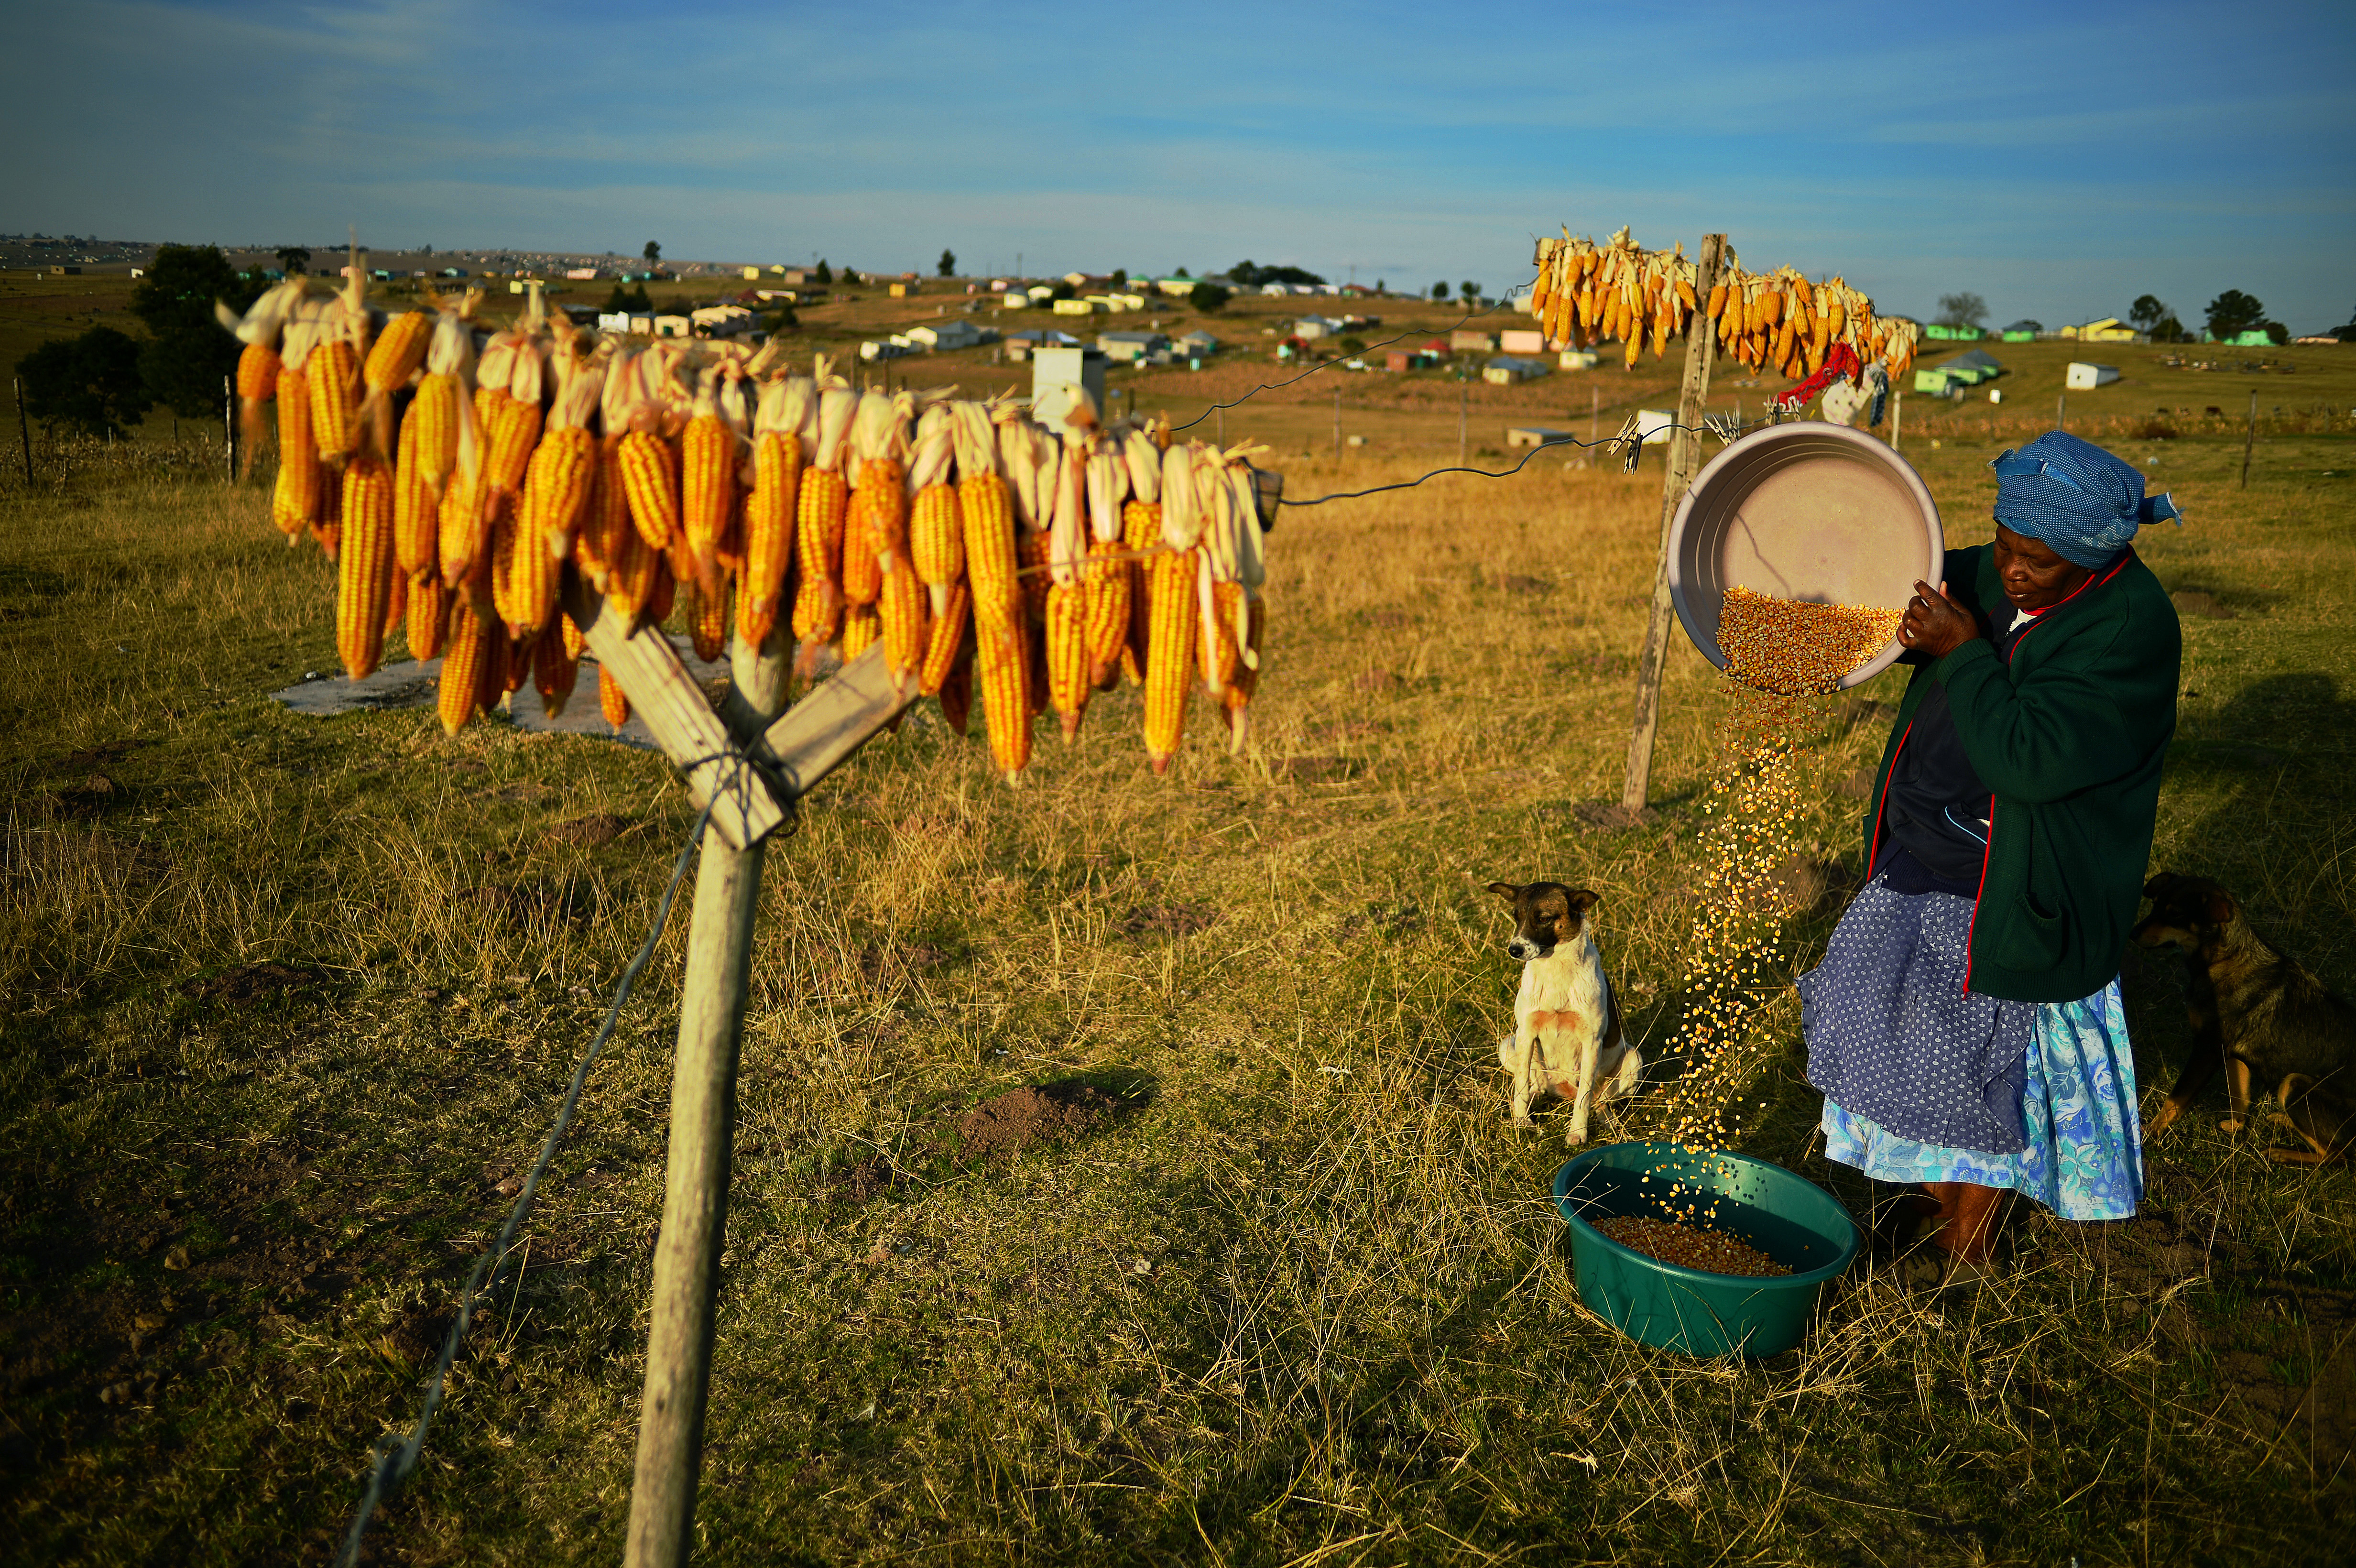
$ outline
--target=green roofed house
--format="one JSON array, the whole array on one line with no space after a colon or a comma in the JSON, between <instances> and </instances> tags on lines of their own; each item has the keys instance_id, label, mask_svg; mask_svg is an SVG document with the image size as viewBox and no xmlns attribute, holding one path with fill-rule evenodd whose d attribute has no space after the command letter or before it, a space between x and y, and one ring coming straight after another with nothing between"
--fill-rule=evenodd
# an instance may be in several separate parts
<instances>
[{"instance_id":1,"label":"green roofed house","mask_svg":"<svg viewBox=\"0 0 2356 1568\"><path fill-rule=\"evenodd\" d=\"M1923 327L1922 331L1924 337L1938 340L1976 341L1987 336L1984 329L1972 325L1954 325L1933 323Z\"/></svg>"},{"instance_id":2,"label":"green roofed house","mask_svg":"<svg viewBox=\"0 0 2356 1568\"><path fill-rule=\"evenodd\" d=\"M2006 343L2036 341L2042 329L2040 324L2026 319L2010 325L2001 330L2000 339Z\"/></svg>"},{"instance_id":3,"label":"green roofed house","mask_svg":"<svg viewBox=\"0 0 2356 1568\"><path fill-rule=\"evenodd\" d=\"M1918 368L1915 373L1913 390L1938 396L1959 395L1962 389L1978 385L2000 376L2004 369L2000 363L1984 350L1973 349L1935 366Z\"/></svg>"}]
</instances>

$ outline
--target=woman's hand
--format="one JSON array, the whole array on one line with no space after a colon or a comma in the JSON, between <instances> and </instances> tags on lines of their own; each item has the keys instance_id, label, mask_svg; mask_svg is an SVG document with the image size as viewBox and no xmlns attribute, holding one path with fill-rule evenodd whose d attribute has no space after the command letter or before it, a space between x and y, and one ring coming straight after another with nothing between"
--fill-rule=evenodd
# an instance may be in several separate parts
<instances>
[{"instance_id":1,"label":"woman's hand","mask_svg":"<svg viewBox=\"0 0 2356 1568\"><path fill-rule=\"evenodd\" d=\"M1918 580L1898 634L1901 645L1911 651L1919 651L1936 660L1980 635L1971 613L1945 594L1944 581L1936 590Z\"/></svg>"}]
</instances>

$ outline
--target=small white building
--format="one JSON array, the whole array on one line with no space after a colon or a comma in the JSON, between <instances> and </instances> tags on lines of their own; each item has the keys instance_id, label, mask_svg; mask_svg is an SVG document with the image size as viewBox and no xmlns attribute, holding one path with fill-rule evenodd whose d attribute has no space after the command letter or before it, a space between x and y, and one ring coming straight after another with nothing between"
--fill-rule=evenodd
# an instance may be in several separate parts
<instances>
[{"instance_id":1,"label":"small white building","mask_svg":"<svg viewBox=\"0 0 2356 1568\"><path fill-rule=\"evenodd\" d=\"M1057 315L1075 315L1083 316L1101 313L1105 307L1095 302L1084 299L1062 299L1053 301L1053 313Z\"/></svg>"},{"instance_id":2,"label":"small white building","mask_svg":"<svg viewBox=\"0 0 2356 1568\"><path fill-rule=\"evenodd\" d=\"M1097 340L1098 347L1110 362L1126 363L1141 361L1168 348L1169 341L1162 333L1148 331L1121 331L1100 334Z\"/></svg>"},{"instance_id":3,"label":"small white building","mask_svg":"<svg viewBox=\"0 0 2356 1568\"><path fill-rule=\"evenodd\" d=\"M1034 304L1045 304L1055 298L1055 289L1053 285L1045 284L1034 284L1029 286L1025 292L1030 301Z\"/></svg>"},{"instance_id":4,"label":"small white building","mask_svg":"<svg viewBox=\"0 0 2356 1568\"><path fill-rule=\"evenodd\" d=\"M997 340L997 329L981 327L961 318L911 328L905 336L912 342L924 348L937 352L963 349Z\"/></svg>"},{"instance_id":5,"label":"small white building","mask_svg":"<svg viewBox=\"0 0 2356 1568\"><path fill-rule=\"evenodd\" d=\"M1600 360L1597 351L1566 348L1559 352L1558 360L1558 368L1565 370L1582 370L1594 368Z\"/></svg>"},{"instance_id":6,"label":"small white building","mask_svg":"<svg viewBox=\"0 0 2356 1568\"><path fill-rule=\"evenodd\" d=\"M1344 323L1314 315L1309 315L1296 319L1293 328L1294 335L1305 340L1314 340L1339 335L1344 329Z\"/></svg>"},{"instance_id":7,"label":"small white building","mask_svg":"<svg viewBox=\"0 0 2356 1568\"><path fill-rule=\"evenodd\" d=\"M1488 362L1482 374L1485 383L1495 385L1512 385L1547 374L1549 368L1541 361L1519 357L1501 355Z\"/></svg>"},{"instance_id":8,"label":"small white building","mask_svg":"<svg viewBox=\"0 0 2356 1568\"><path fill-rule=\"evenodd\" d=\"M673 337L685 338L692 336L692 322L689 316L674 315L655 315L650 319L652 335L658 337Z\"/></svg>"},{"instance_id":9,"label":"small white building","mask_svg":"<svg viewBox=\"0 0 2356 1568\"><path fill-rule=\"evenodd\" d=\"M1544 354L1546 344L1543 331L1526 329L1506 329L1499 333L1499 347L1505 354L1536 356Z\"/></svg>"},{"instance_id":10,"label":"small white building","mask_svg":"<svg viewBox=\"0 0 2356 1568\"><path fill-rule=\"evenodd\" d=\"M693 336L706 337L724 337L737 336L755 330L758 319L751 309L740 304L728 304L693 308L690 315Z\"/></svg>"},{"instance_id":11,"label":"small white building","mask_svg":"<svg viewBox=\"0 0 2356 1568\"><path fill-rule=\"evenodd\" d=\"M1029 309L1033 303L1028 293L1023 290L1008 290L1002 295L1002 303L1005 308L1015 309Z\"/></svg>"},{"instance_id":12,"label":"small white building","mask_svg":"<svg viewBox=\"0 0 2356 1568\"><path fill-rule=\"evenodd\" d=\"M2074 390L2091 389L2119 380L2121 374L2117 368L2086 362L2071 362L2067 368L2065 382L2067 389Z\"/></svg>"}]
</instances>

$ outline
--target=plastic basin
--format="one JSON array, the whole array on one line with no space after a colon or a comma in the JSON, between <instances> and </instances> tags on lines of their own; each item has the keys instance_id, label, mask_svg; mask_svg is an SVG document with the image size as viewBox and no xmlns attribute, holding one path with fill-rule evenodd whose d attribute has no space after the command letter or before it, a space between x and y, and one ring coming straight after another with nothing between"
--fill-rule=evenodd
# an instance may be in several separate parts
<instances>
[{"instance_id":1,"label":"plastic basin","mask_svg":"<svg viewBox=\"0 0 2356 1568\"><path fill-rule=\"evenodd\" d=\"M1640 1342L1699 1356L1772 1356L1803 1339L1825 1286L1846 1269L1860 1245L1859 1231L1839 1202L1817 1185L1775 1164L1738 1153L1691 1151L1668 1142L1610 1144L1579 1153L1558 1170L1552 1192L1568 1228L1577 1289L1587 1307ZM1674 1182L1719 1199L1712 1223L1794 1270L1792 1275L1762 1278L1724 1275L1665 1263L1613 1242L1590 1222L1624 1215L1661 1217L1659 1200Z\"/></svg>"},{"instance_id":2,"label":"plastic basin","mask_svg":"<svg viewBox=\"0 0 2356 1568\"><path fill-rule=\"evenodd\" d=\"M1917 580L1939 581L1944 540L1935 504L1916 471L1882 442L1847 425L1805 421L1768 427L1728 445L1699 472L1674 513L1667 549L1670 592L1681 623L1697 647L1720 669L1727 661L1716 640L1722 595L1732 586L1790 601L1903 609ZM1852 688L1887 668L1903 651L1894 640L1838 684Z\"/></svg>"}]
</instances>

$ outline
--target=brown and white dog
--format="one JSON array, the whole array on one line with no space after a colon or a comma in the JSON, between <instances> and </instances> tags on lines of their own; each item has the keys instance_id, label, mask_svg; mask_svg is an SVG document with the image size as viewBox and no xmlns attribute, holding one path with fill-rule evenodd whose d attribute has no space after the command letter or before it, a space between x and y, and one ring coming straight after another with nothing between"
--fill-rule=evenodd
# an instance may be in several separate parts
<instances>
[{"instance_id":1,"label":"brown and white dog","mask_svg":"<svg viewBox=\"0 0 2356 1568\"><path fill-rule=\"evenodd\" d=\"M1515 1126L1529 1126L1531 1101L1550 1092L1571 1104L1573 1119L1565 1142L1575 1147L1586 1140L1590 1110L1633 1093L1642 1076L1642 1056L1623 1040L1616 1000L1602 969L1591 912L1599 895L1556 882L1490 883L1487 890L1513 907L1516 928L1505 949L1525 965L1515 1007L1515 1032L1499 1041L1500 1061L1512 1076L1511 1119Z\"/></svg>"}]
</instances>

